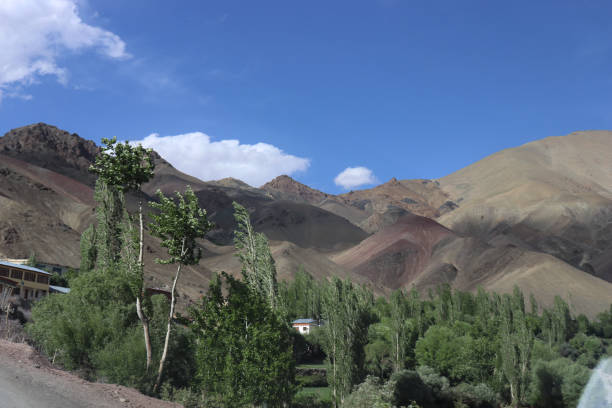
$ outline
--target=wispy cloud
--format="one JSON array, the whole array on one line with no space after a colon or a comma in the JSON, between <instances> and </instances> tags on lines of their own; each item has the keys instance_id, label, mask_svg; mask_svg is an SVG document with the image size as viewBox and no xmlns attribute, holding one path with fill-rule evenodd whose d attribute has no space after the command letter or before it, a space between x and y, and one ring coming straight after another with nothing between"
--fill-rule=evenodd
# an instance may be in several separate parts
<instances>
[{"instance_id":1,"label":"wispy cloud","mask_svg":"<svg viewBox=\"0 0 612 408\"><path fill-rule=\"evenodd\" d=\"M310 164L310 160L289 154L277 147L266 143L248 144L241 144L239 140L226 140L212 141L209 136L200 131L172 136L161 136L157 134L152 134L139 141L133 141L134 144L141 144L145 147L152 148L179 170L203 180L215 180L227 177L237 178L253 186L259 186L281 174L292 174L296 172L307 170Z\"/></svg>"},{"instance_id":2,"label":"wispy cloud","mask_svg":"<svg viewBox=\"0 0 612 408\"><path fill-rule=\"evenodd\" d=\"M373 171L365 167L359 166L357 167L349 167L344 170L335 177L334 181L336 185L340 186L345 189L351 189L357 187L376 183L378 179L374 176Z\"/></svg>"},{"instance_id":3,"label":"wispy cloud","mask_svg":"<svg viewBox=\"0 0 612 408\"><path fill-rule=\"evenodd\" d=\"M94 49L104 56L113 59L129 58L125 43L115 33L84 23L80 17L76 0L2 0L0 4L0 83L0 92L7 96L18 94L11 87L23 87L37 82L43 76L55 76L60 83L68 83L69 71L58 63L58 59L65 53L75 53L90 49Z\"/></svg>"}]
</instances>

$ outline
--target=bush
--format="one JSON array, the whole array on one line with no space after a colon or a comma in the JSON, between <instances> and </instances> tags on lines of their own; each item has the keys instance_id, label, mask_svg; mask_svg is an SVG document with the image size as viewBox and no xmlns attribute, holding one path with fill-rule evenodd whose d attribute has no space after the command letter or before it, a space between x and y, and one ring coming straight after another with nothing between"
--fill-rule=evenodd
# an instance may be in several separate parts
<instances>
[{"instance_id":1,"label":"bush","mask_svg":"<svg viewBox=\"0 0 612 408\"><path fill-rule=\"evenodd\" d=\"M563 380L560 375L545 362L539 361L534 367L532 371L532 378L530 394L528 400L535 407L551 407L549 408L563 407L563 399L561 389Z\"/></svg>"},{"instance_id":2,"label":"bush","mask_svg":"<svg viewBox=\"0 0 612 408\"><path fill-rule=\"evenodd\" d=\"M537 362L532 373L532 379L529 400L535 407L573 407L577 405L583 390L589 380L590 374L589 369L566 358L560 358L550 362Z\"/></svg>"},{"instance_id":3,"label":"bush","mask_svg":"<svg viewBox=\"0 0 612 408\"><path fill-rule=\"evenodd\" d=\"M392 408L392 400L394 399L393 390L390 390L388 385L384 385L378 377L368 376L364 382L357 386L355 390L347 397L346 397L342 406L348 408Z\"/></svg>"},{"instance_id":4,"label":"bush","mask_svg":"<svg viewBox=\"0 0 612 408\"><path fill-rule=\"evenodd\" d=\"M98 375L102 376L107 382L122 384L138 388L142 391L147 391L147 385L151 380L143 377L146 370L146 352L143 339L142 331L142 327L135 326L127 330L122 337L118 337L109 343L103 348L93 354L93 363L97 370Z\"/></svg>"},{"instance_id":5,"label":"bush","mask_svg":"<svg viewBox=\"0 0 612 408\"><path fill-rule=\"evenodd\" d=\"M601 357L606 351L603 342L598 338L594 336L589 336L580 332L570 341L570 345L577 351L577 358L574 359L580 364L590 368L594 368Z\"/></svg>"},{"instance_id":6,"label":"bush","mask_svg":"<svg viewBox=\"0 0 612 408\"><path fill-rule=\"evenodd\" d=\"M447 378L439 375L435 370L427 366L422 366L417 368L417 371L424 384L428 386L432 395L434 405L442 407L450 405L452 402L452 397L450 388L450 384Z\"/></svg>"},{"instance_id":7,"label":"bush","mask_svg":"<svg viewBox=\"0 0 612 408\"><path fill-rule=\"evenodd\" d=\"M391 376L389 383L391 384L393 395L392 403L396 406L407 406L413 401L424 407L429 407L434 405L434 399L432 393L432 389L426 384L416 371L407 370L403 370Z\"/></svg>"},{"instance_id":8,"label":"bush","mask_svg":"<svg viewBox=\"0 0 612 408\"><path fill-rule=\"evenodd\" d=\"M472 408L492 408L499 405L495 392L493 391L485 384L471 385L473 384L462 383L455 387L451 391L455 404L460 403Z\"/></svg>"}]
</instances>

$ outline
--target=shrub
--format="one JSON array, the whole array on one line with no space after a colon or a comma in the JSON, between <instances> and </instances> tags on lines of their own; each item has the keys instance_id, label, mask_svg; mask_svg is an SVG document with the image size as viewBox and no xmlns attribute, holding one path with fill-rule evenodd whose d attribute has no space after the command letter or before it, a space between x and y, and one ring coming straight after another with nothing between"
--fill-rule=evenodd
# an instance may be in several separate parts
<instances>
[{"instance_id":1,"label":"shrub","mask_svg":"<svg viewBox=\"0 0 612 408\"><path fill-rule=\"evenodd\" d=\"M485 384L472 385L472 384L463 383L458 385L451 390L455 404L462 403L471 408L492 408L498 406L498 401L494 391L493 391Z\"/></svg>"},{"instance_id":2,"label":"shrub","mask_svg":"<svg viewBox=\"0 0 612 408\"><path fill-rule=\"evenodd\" d=\"M393 404L396 406L407 406L413 401L422 406L427 407L432 406L434 401L431 388L426 384L416 371L408 370L402 370L392 376L389 382L391 384L393 393Z\"/></svg>"},{"instance_id":3,"label":"shrub","mask_svg":"<svg viewBox=\"0 0 612 408\"><path fill-rule=\"evenodd\" d=\"M355 390L344 400L342 407L351 408L392 408L392 400L394 397L392 390L389 389L390 387L384 385L378 377L368 376L364 382L357 386Z\"/></svg>"},{"instance_id":4,"label":"shrub","mask_svg":"<svg viewBox=\"0 0 612 408\"><path fill-rule=\"evenodd\" d=\"M560 358L550 362L537 362L532 373L532 379L529 399L532 404L537 407L572 407L577 405L583 390L589 380L590 374L589 369L566 358Z\"/></svg>"}]
</instances>

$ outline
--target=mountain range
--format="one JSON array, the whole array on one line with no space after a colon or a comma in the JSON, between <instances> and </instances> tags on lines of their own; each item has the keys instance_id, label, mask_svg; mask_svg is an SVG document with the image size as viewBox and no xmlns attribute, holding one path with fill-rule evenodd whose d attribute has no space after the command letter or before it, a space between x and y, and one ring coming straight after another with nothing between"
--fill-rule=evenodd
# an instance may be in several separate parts
<instances>
[{"instance_id":1,"label":"mountain range","mask_svg":"<svg viewBox=\"0 0 612 408\"><path fill-rule=\"evenodd\" d=\"M238 276L241 268L232 248L234 226L232 200L248 207L255 229L269 236L280 279L290 279L300 266L320 280L335 275L369 285L379 294L414 286L425 291L445 282L461 290L475 290L478 286L506 293L516 284L543 304L551 304L556 294L565 298L577 312L593 316L612 304L612 131L585 131L535 141L522 146L500 151L441 179L392 180L372 188L334 196L314 189L282 175L256 189L237 179L203 181L183 173L155 153L156 170L154 179L143 187L147 199L152 200L157 189L169 194L190 185L216 227L201 244L205 251L200 265L187 268L179 291L183 302L195 301L206 289L211 273L223 270ZM94 221L93 176L86 170L100 150L93 141L40 122L8 131L0 140L0 257L25 258L33 254L46 262L79 267L79 240L81 232ZM171 268L152 262L165 254L156 239L146 236L147 276L150 286L164 287L170 284ZM135 197L128 197L128 206L135 206Z\"/></svg>"}]
</instances>

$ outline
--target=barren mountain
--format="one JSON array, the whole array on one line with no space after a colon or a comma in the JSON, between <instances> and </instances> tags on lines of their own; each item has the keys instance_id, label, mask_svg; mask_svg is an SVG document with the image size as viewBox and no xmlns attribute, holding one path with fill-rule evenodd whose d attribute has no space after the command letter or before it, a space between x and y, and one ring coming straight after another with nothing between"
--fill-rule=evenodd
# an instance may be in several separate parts
<instances>
[{"instance_id":1,"label":"barren mountain","mask_svg":"<svg viewBox=\"0 0 612 408\"><path fill-rule=\"evenodd\" d=\"M440 217L439 222L457 232L479 238L494 246L504 246L509 244L552 255L575 267L612 282L612 132L602 131L575 132L567 136L551 137L516 148L501 151L440 180L440 186L460 205L457 209Z\"/></svg>"},{"instance_id":2,"label":"barren mountain","mask_svg":"<svg viewBox=\"0 0 612 408\"><path fill-rule=\"evenodd\" d=\"M372 233L394 223L400 218L409 214L414 214L434 218L456 208L456 204L448 199L448 195L441 190L438 183L430 180L398 180L394 178L387 182L371 189L353 191L340 195L332 195L313 189L294 180L286 175L275 178L261 188L277 199L312 204L345 218L366 231Z\"/></svg>"},{"instance_id":3,"label":"barren mountain","mask_svg":"<svg viewBox=\"0 0 612 408\"><path fill-rule=\"evenodd\" d=\"M280 279L290 279L300 266L319 279L335 275L370 284L379 293L413 286L426 290L445 282L463 290L475 290L478 286L506 292L516 284L548 305L557 294L566 298L578 311L592 316L612 304L612 139L612 132L579 132L567 136L549 138L495 154L440 180L392 180L379 186L335 196L311 188L283 175L256 189L232 178L206 182L180 172L156 154L155 178L143 187L145 202L159 189L167 195L191 185L216 227L202 243L206 253L200 265L185 268L183 284L179 290L183 303L197 299L206 290L211 273L223 270L239 276L241 270L232 246L234 223L232 201L237 201L249 209L254 227L269 236ZM87 169L100 149L92 142L43 123L9 131L0 141L0 256L23 258L35 253L40 260L78 267L80 233L94 221L93 178ZM148 286L168 286L173 267L154 264L152 259L165 255L157 240L146 236ZM134 206L138 197L128 196L128 206Z\"/></svg>"},{"instance_id":4,"label":"barren mountain","mask_svg":"<svg viewBox=\"0 0 612 408\"><path fill-rule=\"evenodd\" d=\"M408 215L401 218L395 223L384 228L380 231L364 240L358 245L334 255L331 259L354 273L366 277L378 287L395 289L407 286L414 282L430 263L434 248L442 240L454 237L454 233L436 222L428 218L414 215Z\"/></svg>"},{"instance_id":5,"label":"barren mountain","mask_svg":"<svg viewBox=\"0 0 612 408\"><path fill-rule=\"evenodd\" d=\"M39 123L10 131L0 139L0 257L25 258L34 254L41 260L75 267L79 266L79 242L81 232L94 222L93 177L87 170L100 149L92 142L45 124ZM293 248L287 262L278 259L279 265L296 265L291 259L304 259L296 253L318 254L317 250L329 251L354 245L367 236L365 232L345 219L322 209L305 204L277 202L265 191L253 188L238 180L230 179L206 182L180 172L155 153L155 177L143 187L145 202L151 200L158 189L168 194L184 190L187 184L191 186L216 227L209 235L209 239L223 246L207 243L211 257L222 256L232 250L233 231L235 227L232 202L236 200L251 211L256 230L265 232L272 239L278 239ZM167 286L173 267L155 264L152 258L163 257L165 253L158 241L147 235L145 241L149 260L146 265L148 286ZM219 271L227 268L209 269L203 264L185 270L185 282L191 282L182 289L184 299L195 299L205 290L212 271ZM319 274L320 266L332 264L322 255L312 256L320 259L308 268L315 275ZM128 206L134 208L138 197L127 196ZM325 267L325 274L332 274L334 267ZM282 273L291 278L292 272L287 269ZM238 274L239 268L232 271Z\"/></svg>"},{"instance_id":6,"label":"barren mountain","mask_svg":"<svg viewBox=\"0 0 612 408\"><path fill-rule=\"evenodd\" d=\"M281 175L262 186L261 189L269 193L273 197L280 200L301 202L314 205L318 205L330 196L330 195L317 190L300 183L286 175Z\"/></svg>"}]
</instances>

